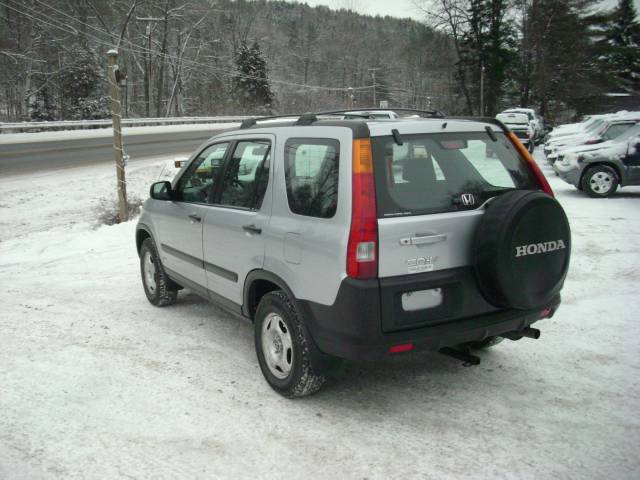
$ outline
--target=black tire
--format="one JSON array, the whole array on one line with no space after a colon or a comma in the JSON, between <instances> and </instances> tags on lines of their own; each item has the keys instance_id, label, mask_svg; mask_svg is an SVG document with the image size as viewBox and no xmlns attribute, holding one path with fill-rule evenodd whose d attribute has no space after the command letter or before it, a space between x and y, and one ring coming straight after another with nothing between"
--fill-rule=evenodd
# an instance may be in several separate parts
<instances>
[{"instance_id":1,"label":"black tire","mask_svg":"<svg viewBox=\"0 0 640 480\"><path fill-rule=\"evenodd\" d=\"M161 263L155 244L151 238L146 238L141 245L140 254L140 260L141 276L144 290L148 300L152 304L159 307L170 305L175 303L180 286L171 280L167 275ZM155 280L155 286L150 284L147 278L145 261L153 264L154 270L152 275Z\"/></svg>"},{"instance_id":2,"label":"black tire","mask_svg":"<svg viewBox=\"0 0 640 480\"><path fill-rule=\"evenodd\" d=\"M584 174L581 181L582 190L592 197L597 198L602 198L610 196L617 190L619 183L618 175L614 169L606 165L599 165L589 168ZM604 188L603 185L609 185L608 188ZM601 179L601 183L597 181Z\"/></svg>"},{"instance_id":3,"label":"black tire","mask_svg":"<svg viewBox=\"0 0 640 480\"><path fill-rule=\"evenodd\" d=\"M472 342L470 347L474 349L485 349L493 347L497 345L502 342L505 338L496 336L494 337L489 337L482 341L478 342Z\"/></svg>"},{"instance_id":4,"label":"black tire","mask_svg":"<svg viewBox=\"0 0 640 480\"><path fill-rule=\"evenodd\" d=\"M307 396L316 392L325 384L325 377L317 373L313 366L309 349L311 341L308 337L300 316L291 300L283 291L278 290L267 293L263 296L258 306L255 317L255 347L261 370L268 383L276 392L288 398ZM282 361L288 369L282 368L278 371L278 365L270 367L265 357L263 335L269 335L276 324L283 331L288 332L291 347L289 351L285 346L288 342L281 342ZM280 376L287 375L280 379L272 372L272 367ZM276 344L276 353L278 349Z\"/></svg>"}]
</instances>

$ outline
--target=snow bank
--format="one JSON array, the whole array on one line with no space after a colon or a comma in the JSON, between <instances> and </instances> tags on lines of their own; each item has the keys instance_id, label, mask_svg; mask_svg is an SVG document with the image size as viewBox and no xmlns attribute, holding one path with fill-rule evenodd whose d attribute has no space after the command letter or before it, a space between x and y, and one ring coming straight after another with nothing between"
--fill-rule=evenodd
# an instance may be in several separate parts
<instances>
[{"instance_id":1,"label":"snow bank","mask_svg":"<svg viewBox=\"0 0 640 480\"><path fill-rule=\"evenodd\" d=\"M69 169L57 174L0 179L0 303L0 478L285 478L458 478L567 479L638 478L640 434L640 351L638 347L640 299L640 189L624 189L609 199L591 199L561 181L540 161L571 220L574 241L571 271L563 293L564 304L553 319L540 322L541 340L507 341L482 355L483 364L470 369L437 354L409 354L374 363L352 363L317 396L290 402L273 393L262 379L253 348L252 327L185 291L176 305L162 310L149 305L141 289L134 240L134 223L95 228L90 206L114 187L113 171L105 166ZM144 195L150 182L166 175L167 157L130 167L130 192Z\"/></svg>"},{"instance_id":2,"label":"snow bank","mask_svg":"<svg viewBox=\"0 0 640 480\"><path fill-rule=\"evenodd\" d=\"M0 136L0 146L4 144L16 144L38 142L48 142L58 140L69 140L80 139L113 137L113 128L100 128L102 129L82 130L69 130L45 132L4 134ZM168 133L186 132L195 131L216 131L221 129L238 127L240 122L230 123L211 123L157 126L133 127L122 127L124 137L128 135L150 135Z\"/></svg>"}]
</instances>

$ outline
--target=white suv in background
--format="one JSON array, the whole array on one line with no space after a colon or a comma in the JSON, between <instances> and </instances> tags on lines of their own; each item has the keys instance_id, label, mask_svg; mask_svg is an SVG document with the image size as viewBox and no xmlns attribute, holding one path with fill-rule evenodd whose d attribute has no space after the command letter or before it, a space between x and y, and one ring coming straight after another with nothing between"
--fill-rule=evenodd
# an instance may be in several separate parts
<instances>
[{"instance_id":1,"label":"white suv in background","mask_svg":"<svg viewBox=\"0 0 640 480\"><path fill-rule=\"evenodd\" d=\"M534 109L517 107L519 108L511 108L504 111L501 113L521 113L527 115L530 124L533 131L533 138L534 140L542 136L543 132L543 123L540 119L536 113Z\"/></svg>"},{"instance_id":2,"label":"white suv in background","mask_svg":"<svg viewBox=\"0 0 640 480\"><path fill-rule=\"evenodd\" d=\"M520 140L527 148L529 152L533 152L534 148L534 139L535 135L534 130L526 113L509 112L511 113L501 113L496 116L496 119L500 121L510 129Z\"/></svg>"}]
</instances>

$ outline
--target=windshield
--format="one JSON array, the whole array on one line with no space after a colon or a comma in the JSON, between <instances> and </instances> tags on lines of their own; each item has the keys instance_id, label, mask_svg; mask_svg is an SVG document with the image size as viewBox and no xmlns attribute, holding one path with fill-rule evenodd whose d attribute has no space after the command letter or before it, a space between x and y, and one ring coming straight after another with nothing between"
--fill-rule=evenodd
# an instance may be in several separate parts
<instances>
[{"instance_id":1,"label":"windshield","mask_svg":"<svg viewBox=\"0 0 640 480\"><path fill-rule=\"evenodd\" d=\"M487 199L513 189L536 189L536 185L525 162L521 160L512 144L504 134L495 132L495 142L484 132L402 135L403 145L398 145L391 136L372 138L378 212L381 217L438 213L479 207ZM472 194L475 200L470 207L461 205L461 194Z\"/></svg>"},{"instance_id":2,"label":"windshield","mask_svg":"<svg viewBox=\"0 0 640 480\"><path fill-rule=\"evenodd\" d=\"M588 130L600 119L591 117L587 120L586 121L584 127L585 130Z\"/></svg>"},{"instance_id":3,"label":"windshield","mask_svg":"<svg viewBox=\"0 0 640 480\"><path fill-rule=\"evenodd\" d=\"M604 126L606 126L606 124L605 120L601 119L596 119L591 125L586 128L586 132L588 132L588 133L601 131Z\"/></svg>"},{"instance_id":4,"label":"windshield","mask_svg":"<svg viewBox=\"0 0 640 480\"><path fill-rule=\"evenodd\" d=\"M529 121L527 115L523 113L510 113L504 114L498 114L496 118L501 121L506 125L525 125L525 126L529 125Z\"/></svg>"},{"instance_id":5,"label":"windshield","mask_svg":"<svg viewBox=\"0 0 640 480\"><path fill-rule=\"evenodd\" d=\"M503 113L517 113L525 115L529 121L534 120L534 115L531 111L527 110L519 109L514 109L510 110L507 110Z\"/></svg>"}]
</instances>

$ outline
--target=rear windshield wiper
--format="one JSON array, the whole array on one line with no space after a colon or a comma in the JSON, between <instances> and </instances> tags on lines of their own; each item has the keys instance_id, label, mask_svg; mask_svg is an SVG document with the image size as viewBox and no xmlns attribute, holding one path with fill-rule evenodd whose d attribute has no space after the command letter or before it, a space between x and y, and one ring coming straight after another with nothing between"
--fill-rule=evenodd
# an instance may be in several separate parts
<instances>
[{"instance_id":1,"label":"rear windshield wiper","mask_svg":"<svg viewBox=\"0 0 640 480\"><path fill-rule=\"evenodd\" d=\"M492 141L497 142L498 139L494 132L490 126L486 126L485 129L488 135L492 140Z\"/></svg>"}]
</instances>

